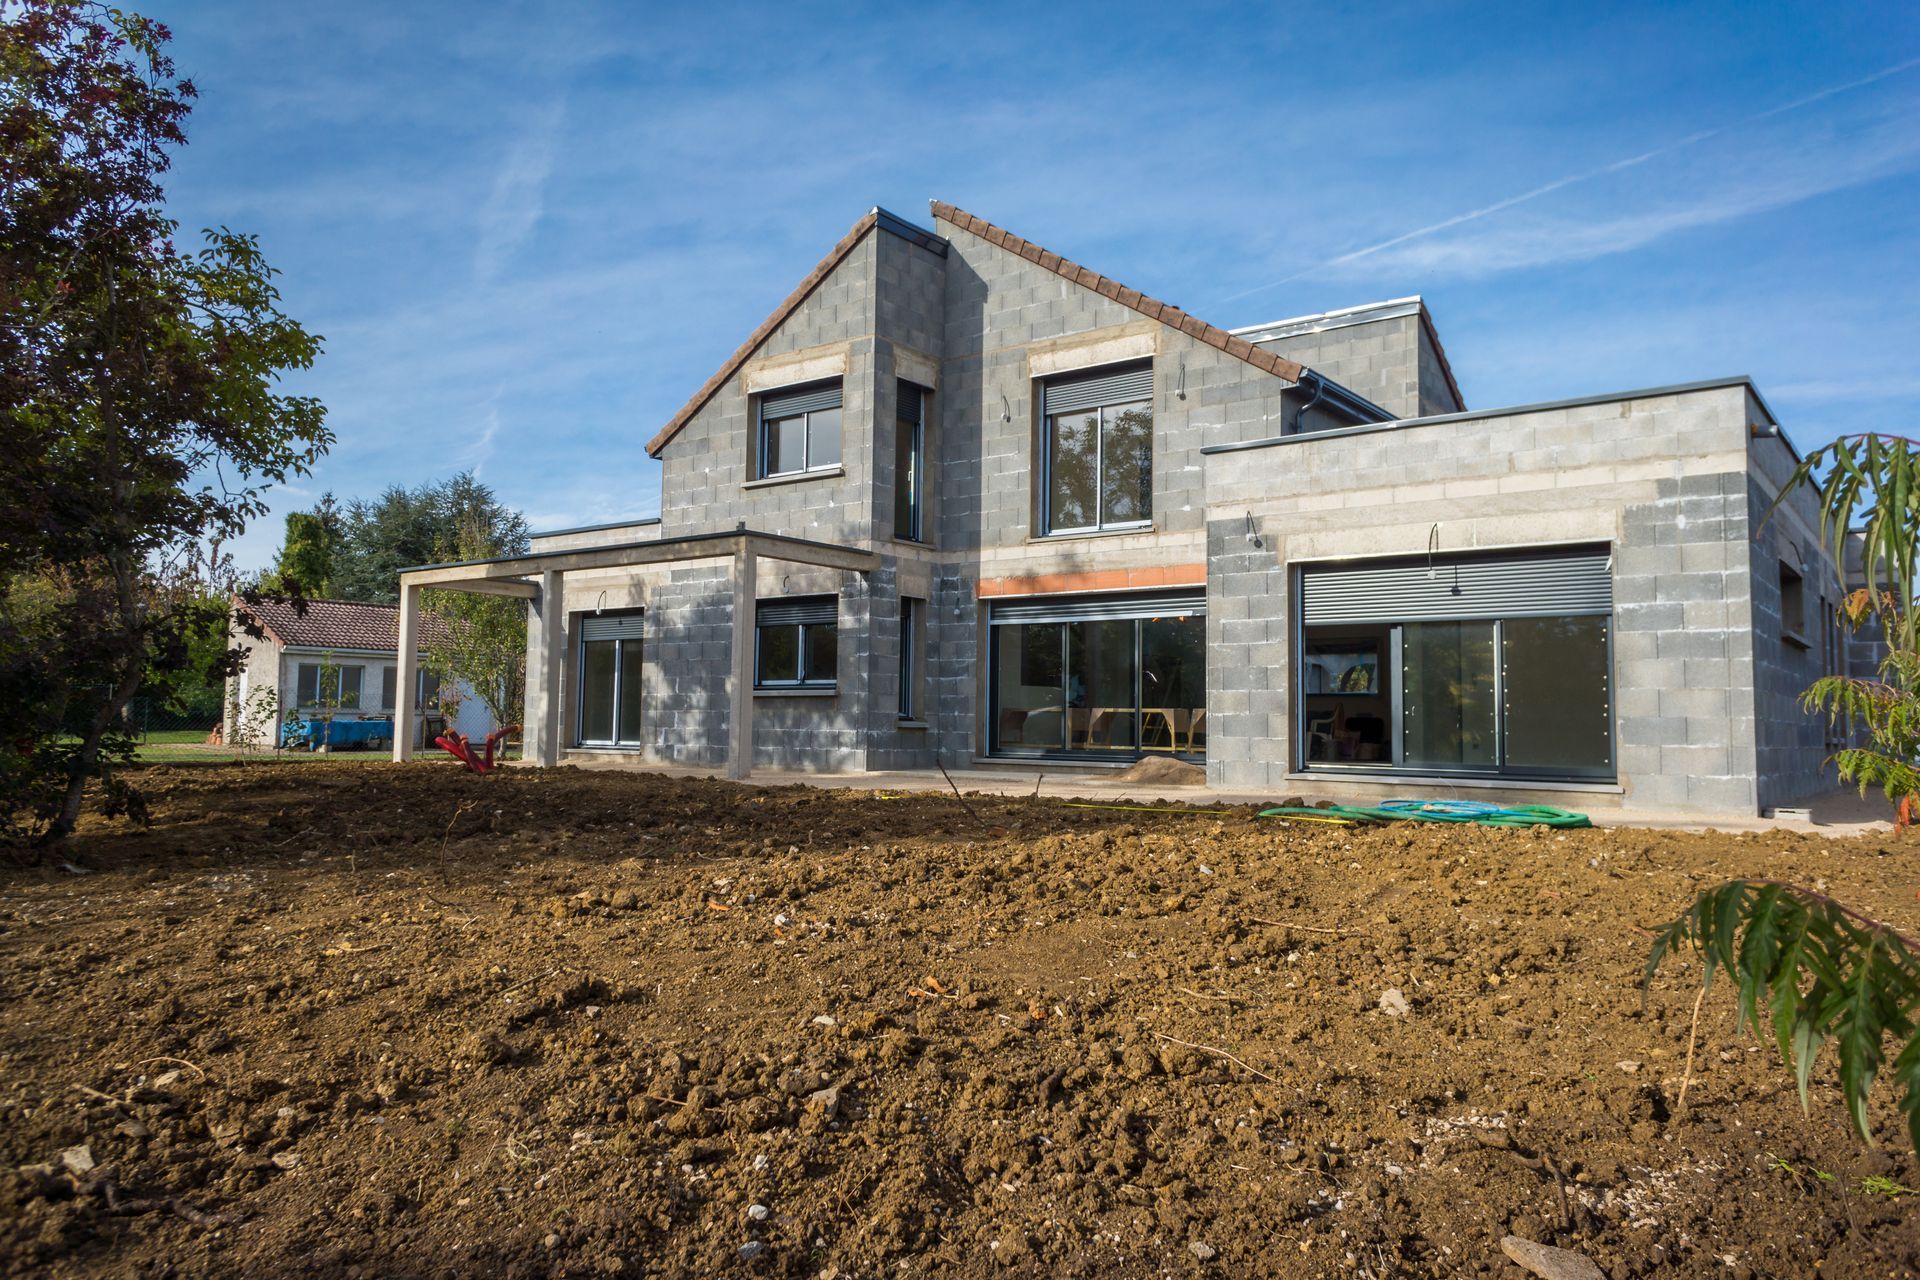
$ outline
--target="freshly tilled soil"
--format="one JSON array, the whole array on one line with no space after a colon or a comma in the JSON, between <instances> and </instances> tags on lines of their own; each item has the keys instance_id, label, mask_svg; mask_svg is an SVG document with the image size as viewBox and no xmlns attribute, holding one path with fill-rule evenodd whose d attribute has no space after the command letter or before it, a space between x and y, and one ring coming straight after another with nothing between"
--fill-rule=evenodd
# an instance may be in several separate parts
<instances>
[{"instance_id":1,"label":"freshly tilled soil","mask_svg":"<svg viewBox=\"0 0 1920 1280\"><path fill-rule=\"evenodd\" d=\"M1242 809L1164 813L999 798L754 788L608 772L251 764L151 770L152 827L92 823L63 866L6 869L0 908L0 1272L65 1276L1397 1276L1521 1275L1499 1247L1508 1233L1582 1252L1611 1276L1908 1276L1920 1269L1920 1226L1896 1187L1920 1186L1890 1095L1875 1096L1876 1147L1853 1140L1823 1062L1808 1118L1773 1048L1738 1029L1725 983L1705 999L1685 1110L1678 1103L1700 970L1691 956L1672 960L1642 997L1649 932L1709 885L1736 876L1795 879L1911 930L1920 871L1903 839L1279 823Z\"/></svg>"}]
</instances>

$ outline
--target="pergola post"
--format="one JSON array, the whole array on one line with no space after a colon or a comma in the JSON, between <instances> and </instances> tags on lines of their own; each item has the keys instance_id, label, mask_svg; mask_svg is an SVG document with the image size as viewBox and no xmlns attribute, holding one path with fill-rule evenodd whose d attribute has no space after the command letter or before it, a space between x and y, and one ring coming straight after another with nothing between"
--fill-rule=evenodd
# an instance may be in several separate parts
<instances>
[{"instance_id":1,"label":"pergola post","mask_svg":"<svg viewBox=\"0 0 1920 1280\"><path fill-rule=\"evenodd\" d=\"M744 781L749 777L753 760L752 739L756 581L756 555L751 541L742 538L734 559L732 585L732 618L731 665L728 683L729 713L726 772L728 779Z\"/></svg>"},{"instance_id":2,"label":"pergola post","mask_svg":"<svg viewBox=\"0 0 1920 1280\"><path fill-rule=\"evenodd\" d=\"M523 725L523 737L531 762L544 768L558 765L563 735L563 672L565 649L565 622L563 573L549 570L541 573L537 595L530 601L530 637L525 716L528 722Z\"/></svg>"},{"instance_id":3,"label":"pergola post","mask_svg":"<svg viewBox=\"0 0 1920 1280\"><path fill-rule=\"evenodd\" d=\"M392 758L396 763L413 758L416 727L415 700L418 684L418 659L421 588L407 584L403 577L399 594L396 664L396 682Z\"/></svg>"}]
</instances>

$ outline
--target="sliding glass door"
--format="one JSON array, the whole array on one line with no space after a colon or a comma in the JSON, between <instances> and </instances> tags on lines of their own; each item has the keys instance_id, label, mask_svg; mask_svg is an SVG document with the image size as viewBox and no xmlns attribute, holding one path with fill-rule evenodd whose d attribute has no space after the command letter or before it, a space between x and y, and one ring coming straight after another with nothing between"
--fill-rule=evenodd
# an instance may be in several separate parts
<instances>
[{"instance_id":1,"label":"sliding glass door","mask_svg":"<svg viewBox=\"0 0 1920 1280\"><path fill-rule=\"evenodd\" d=\"M1194 591L1177 596L1077 598L1019 602L996 607L990 615L992 654L990 751L1004 755L1049 755L1130 759L1157 752L1192 758L1205 754L1205 675L1203 595Z\"/></svg>"},{"instance_id":2,"label":"sliding glass door","mask_svg":"<svg viewBox=\"0 0 1920 1280\"><path fill-rule=\"evenodd\" d=\"M1598 780L1615 777L1611 675L1611 565L1605 547L1559 551L1340 564L1302 572L1294 702L1298 719L1300 761L1306 767Z\"/></svg>"},{"instance_id":3,"label":"sliding glass door","mask_svg":"<svg viewBox=\"0 0 1920 1280\"><path fill-rule=\"evenodd\" d=\"M1407 624L1401 630L1401 726L1404 762L1410 765L1445 768L1491 768L1499 761L1494 624L1474 622L1428 622Z\"/></svg>"}]
</instances>

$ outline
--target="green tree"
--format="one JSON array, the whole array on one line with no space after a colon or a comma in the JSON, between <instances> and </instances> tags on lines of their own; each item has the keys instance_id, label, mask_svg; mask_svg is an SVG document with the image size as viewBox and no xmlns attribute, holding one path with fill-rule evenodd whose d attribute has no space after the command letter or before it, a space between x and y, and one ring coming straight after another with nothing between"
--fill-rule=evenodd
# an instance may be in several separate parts
<instances>
[{"instance_id":1,"label":"green tree","mask_svg":"<svg viewBox=\"0 0 1920 1280\"><path fill-rule=\"evenodd\" d=\"M398 577L400 570L451 557L448 549L464 542L498 549L491 554L521 554L529 546L530 530L523 516L505 504L469 470L447 480L411 488L391 486L374 500L350 499L345 508L340 541L334 556L331 589L339 599L391 604L398 601Z\"/></svg>"},{"instance_id":2,"label":"green tree","mask_svg":"<svg viewBox=\"0 0 1920 1280\"><path fill-rule=\"evenodd\" d=\"M320 404L279 387L281 373L311 366L321 342L280 311L273 275L255 239L223 228L206 232L198 251L178 248L160 180L181 143L195 88L174 74L164 25L86 0L24 0L0 10L0 414L7 444L0 456L0 556L13 601L24 583L42 583L61 600L52 634L36 634L31 610L0 612L0 690L26 695L0 697L0 815L49 844L72 832L89 780L102 781L110 808L138 804L112 766L130 756L124 709L144 681L188 665L200 606L230 567L218 548L265 511L264 487L305 472L332 443Z\"/></svg>"},{"instance_id":3,"label":"green tree","mask_svg":"<svg viewBox=\"0 0 1920 1280\"><path fill-rule=\"evenodd\" d=\"M332 494L327 492L313 511L290 511L285 518L285 537L274 568L267 582L277 593L324 599L329 594L334 570L334 559L342 537L343 515Z\"/></svg>"}]
</instances>

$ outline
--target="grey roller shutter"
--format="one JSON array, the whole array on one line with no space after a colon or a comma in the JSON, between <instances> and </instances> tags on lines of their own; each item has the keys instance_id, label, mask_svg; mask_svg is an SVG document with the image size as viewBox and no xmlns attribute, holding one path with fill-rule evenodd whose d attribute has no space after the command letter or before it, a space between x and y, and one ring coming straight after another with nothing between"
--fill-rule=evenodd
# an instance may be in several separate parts
<instances>
[{"instance_id":1,"label":"grey roller shutter","mask_svg":"<svg viewBox=\"0 0 1920 1280\"><path fill-rule=\"evenodd\" d=\"M642 638L644 628L644 613L632 612L587 615L582 618L580 629L581 638L586 641L595 641Z\"/></svg>"},{"instance_id":2,"label":"grey roller shutter","mask_svg":"<svg viewBox=\"0 0 1920 1280\"><path fill-rule=\"evenodd\" d=\"M990 603L989 620L993 625L1057 622L1170 618L1205 614L1205 592L1202 587L1189 590L1148 595L1061 597L1033 600L994 601Z\"/></svg>"},{"instance_id":3,"label":"grey roller shutter","mask_svg":"<svg viewBox=\"0 0 1920 1280\"><path fill-rule=\"evenodd\" d=\"M1419 560L1307 568L1302 575L1301 620L1307 625L1611 613L1612 605L1610 554L1604 547L1565 553L1518 556L1458 557Z\"/></svg>"},{"instance_id":4,"label":"grey roller shutter","mask_svg":"<svg viewBox=\"0 0 1920 1280\"><path fill-rule=\"evenodd\" d=\"M898 383L896 417L899 421L918 422L922 421L924 392L921 388L913 384L902 381Z\"/></svg>"},{"instance_id":5,"label":"grey roller shutter","mask_svg":"<svg viewBox=\"0 0 1920 1280\"><path fill-rule=\"evenodd\" d=\"M1048 416L1107 405L1150 399L1152 394L1152 369L1151 362L1122 368L1109 368L1091 373L1071 375L1046 381L1043 390L1043 412Z\"/></svg>"},{"instance_id":6,"label":"grey roller shutter","mask_svg":"<svg viewBox=\"0 0 1920 1280\"><path fill-rule=\"evenodd\" d=\"M768 420L790 417L809 412L839 408L842 401L841 383L837 379L833 382L782 390L762 395L762 418Z\"/></svg>"},{"instance_id":7,"label":"grey roller shutter","mask_svg":"<svg viewBox=\"0 0 1920 1280\"><path fill-rule=\"evenodd\" d=\"M833 596L814 596L762 600L757 602L756 619L758 625L769 626L802 624L815 625L837 623L838 598Z\"/></svg>"}]
</instances>

